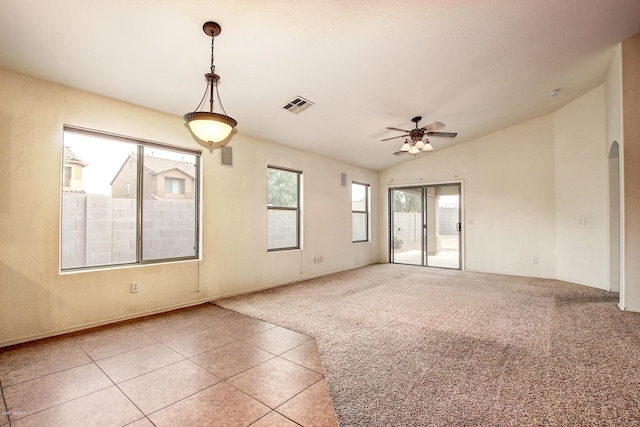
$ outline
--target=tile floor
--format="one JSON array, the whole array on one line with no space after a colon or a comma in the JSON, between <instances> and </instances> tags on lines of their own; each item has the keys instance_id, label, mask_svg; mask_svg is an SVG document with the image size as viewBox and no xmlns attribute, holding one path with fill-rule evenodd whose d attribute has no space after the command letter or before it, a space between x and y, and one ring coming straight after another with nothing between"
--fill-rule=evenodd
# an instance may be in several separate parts
<instances>
[{"instance_id":1,"label":"tile floor","mask_svg":"<svg viewBox=\"0 0 640 427\"><path fill-rule=\"evenodd\" d=\"M156 426L284 426L337 426L336 419L315 342L311 337L210 304L194 307L63 336L0 349L0 389L4 396L0 426L129 426L133 427Z\"/></svg>"}]
</instances>

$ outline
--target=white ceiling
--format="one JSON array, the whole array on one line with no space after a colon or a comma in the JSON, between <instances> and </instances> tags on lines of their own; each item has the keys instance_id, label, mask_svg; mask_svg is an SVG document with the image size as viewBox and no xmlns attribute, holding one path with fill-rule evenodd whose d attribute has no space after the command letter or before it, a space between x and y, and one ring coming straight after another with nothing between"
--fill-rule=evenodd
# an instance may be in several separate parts
<instances>
[{"instance_id":1,"label":"white ceiling","mask_svg":"<svg viewBox=\"0 0 640 427\"><path fill-rule=\"evenodd\" d=\"M0 5L0 67L179 116L195 108L204 91L210 60L210 38L201 31L203 22L213 20L222 25L222 34L215 39L215 66L221 77L220 91L226 112L238 121L238 132L306 150L377 171L410 160L412 156L394 157L403 140L379 141L398 134L385 127L412 128L411 117L423 115L422 126L437 120L447 124L443 131L458 132L456 140L430 139L437 151L549 113L603 82L617 43L640 32L640 0L331 0L1 0ZM310 99L317 105L297 115L281 108L297 95ZM562 90L555 98L547 94L556 87Z\"/></svg>"}]
</instances>

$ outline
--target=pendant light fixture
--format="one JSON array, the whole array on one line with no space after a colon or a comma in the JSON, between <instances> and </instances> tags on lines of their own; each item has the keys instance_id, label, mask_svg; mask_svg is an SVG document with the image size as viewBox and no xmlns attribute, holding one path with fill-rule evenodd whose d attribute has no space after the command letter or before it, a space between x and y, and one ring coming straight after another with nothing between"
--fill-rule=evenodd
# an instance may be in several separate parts
<instances>
[{"instance_id":1,"label":"pendant light fixture","mask_svg":"<svg viewBox=\"0 0 640 427\"><path fill-rule=\"evenodd\" d=\"M208 142L210 147L215 143L222 141L228 137L237 124L236 120L227 115L222 104L217 86L220 79L219 75L215 74L214 57L214 40L221 32L221 28L219 24L210 21L203 24L203 31L211 37L211 61L210 72L205 74L207 85L205 92L201 101L195 111L187 113L183 117L193 135L202 141ZM224 114L219 114L214 112L214 91L217 98L221 109ZM209 111L197 111L203 104L207 96L207 92L209 95Z\"/></svg>"}]
</instances>

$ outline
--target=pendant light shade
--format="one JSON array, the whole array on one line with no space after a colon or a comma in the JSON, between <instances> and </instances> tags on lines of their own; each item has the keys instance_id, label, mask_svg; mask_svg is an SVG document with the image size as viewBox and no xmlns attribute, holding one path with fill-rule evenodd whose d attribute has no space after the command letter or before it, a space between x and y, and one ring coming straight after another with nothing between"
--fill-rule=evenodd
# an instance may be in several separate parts
<instances>
[{"instance_id":1,"label":"pendant light shade","mask_svg":"<svg viewBox=\"0 0 640 427\"><path fill-rule=\"evenodd\" d=\"M432 151L433 149L433 147L427 139L426 141L425 139L423 148L421 149L423 152L428 151Z\"/></svg>"},{"instance_id":2,"label":"pendant light shade","mask_svg":"<svg viewBox=\"0 0 640 427\"><path fill-rule=\"evenodd\" d=\"M184 118L193 134L199 139L206 142L213 143L222 141L228 137L237 123L234 119L228 116L220 114L208 112L192 112L184 115Z\"/></svg>"},{"instance_id":3,"label":"pendant light shade","mask_svg":"<svg viewBox=\"0 0 640 427\"><path fill-rule=\"evenodd\" d=\"M204 75L207 81L205 94L195 111L187 113L183 117L193 135L200 140L209 143L209 145L223 141L230 135L233 129L237 124L236 120L227 115L221 102L218 87L219 75L215 74L214 57L214 38L221 33L221 26L214 22L206 22L203 26L203 30L207 35L211 36L211 61L210 72ZM224 114L214 113L214 99L216 96ZM203 104L208 93L209 97L209 111L197 111Z\"/></svg>"}]
</instances>

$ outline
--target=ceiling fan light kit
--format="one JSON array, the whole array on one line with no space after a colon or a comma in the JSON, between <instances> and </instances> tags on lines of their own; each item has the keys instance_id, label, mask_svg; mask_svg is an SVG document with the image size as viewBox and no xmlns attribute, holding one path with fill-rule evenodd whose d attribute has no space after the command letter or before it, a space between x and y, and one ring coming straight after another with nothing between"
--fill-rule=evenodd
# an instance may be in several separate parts
<instances>
[{"instance_id":1,"label":"ceiling fan light kit","mask_svg":"<svg viewBox=\"0 0 640 427\"><path fill-rule=\"evenodd\" d=\"M430 143L428 139L424 139L425 136L452 138L456 137L458 133L448 132L438 132L437 130L444 128L444 124L440 122L434 122L426 126L418 128L418 123L422 120L422 116L416 116L410 120L415 123L415 128L410 130L401 129L393 127L388 127L386 129L400 131L405 133L404 135L383 139L382 141L392 140L398 138L405 138L405 141L398 152L394 154L408 153L413 155L417 155L421 152L433 151L433 147Z\"/></svg>"},{"instance_id":2,"label":"ceiling fan light kit","mask_svg":"<svg viewBox=\"0 0 640 427\"><path fill-rule=\"evenodd\" d=\"M203 24L203 30L207 35L211 37L211 61L210 72L205 74L207 85L205 92L200 103L193 112L186 113L183 117L193 135L201 141L208 142L210 147L215 143L222 141L228 137L237 124L236 120L227 115L222 104L217 86L220 79L219 75L215 74L214 57L214 38L221 33L221 28L219 24L210 21ZM209 96L209 111L197 111L204 103L208 92ZM224 114L214 113L214 99L216 95L221 109Z\"/></svg>"}]
</instances>

